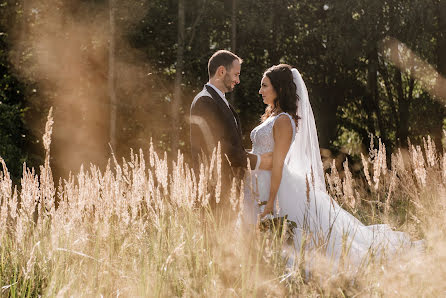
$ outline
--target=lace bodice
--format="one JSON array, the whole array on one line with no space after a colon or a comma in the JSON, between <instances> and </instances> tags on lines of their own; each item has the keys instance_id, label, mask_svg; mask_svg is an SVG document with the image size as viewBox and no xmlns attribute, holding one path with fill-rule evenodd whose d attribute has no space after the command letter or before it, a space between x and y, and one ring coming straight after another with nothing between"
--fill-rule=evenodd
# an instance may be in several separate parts
<instances>
[{"instance_id":1,"label":"lace bodice","mask_svg":"<svg viewBox=\"0 0 446 298\"><path fill-rule=\"evenodd\" d=\"M275 116L271 116L265 121L256 127L251 131L250 137L252 144L252 153L257 154L262 154L273 151L274 147L273 127L275 121L279 116L283 114L287 115L290 119L293 127L293 139L294 141L295 127L294 121L290 115L286 113L281 113Z\"/></svg>"}]
</instances>

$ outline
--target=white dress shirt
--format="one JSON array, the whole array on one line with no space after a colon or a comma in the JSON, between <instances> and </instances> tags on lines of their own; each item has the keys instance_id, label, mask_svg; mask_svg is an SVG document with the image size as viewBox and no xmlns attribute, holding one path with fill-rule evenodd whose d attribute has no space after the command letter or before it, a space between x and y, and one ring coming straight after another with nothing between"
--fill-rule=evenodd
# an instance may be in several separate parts
<instances>
[{"instance_id":1,"label":"white dress shirt","mask_svg":"<svg viewBox=\"0 0 446 298\"><path fill-rule=\"evenodd\" d=\"M205 85L207 85L213 88L224 101L225 103L228 107L229 109L229 104L226 98L225 97L225 93L224 93L219 89L215 86L209 82Z\"/></svg>"},{"instance_id":2,"label":"white dress shirt","mask_svg":"<svg viewBox=\"0 0 446 298\"><path fill-rule=\"evenodd\" d=\"M217 93L223 100L230 110L230 107L228 102L225 96L225 93L224 93L219 89L215 86L209 82L205 85L207 85L213 88ZM261 156L257 154L254 154L257 156L257 160L255 168L255 170L258 170L261 162ZM234 116L234 120L235 122L237 127L238 127L237 122ZM232 114L232 111L231 112Z\"/></svg>"}]
</instances>

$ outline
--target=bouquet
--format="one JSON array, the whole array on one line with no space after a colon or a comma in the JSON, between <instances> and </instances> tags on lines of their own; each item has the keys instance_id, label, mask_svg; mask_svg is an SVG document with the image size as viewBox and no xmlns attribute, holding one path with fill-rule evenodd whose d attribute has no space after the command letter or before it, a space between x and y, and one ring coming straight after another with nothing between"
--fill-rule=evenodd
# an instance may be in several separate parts
<instances>
[{"instance_id":1,"label":"bouquet","mask_svg":"<svg viewBox=\"0 0 446 298\"><path fill-rule=\"evenodd\" d=\"M264 218L266 219L261 220L260 223L259 227L260 231L264 232L268 232L269 231L275 233L279 233L281 236L284 232L284 241L286 241L293 238L294 236L294 231L297 227L297 225L294 221L288 220L287 216L281 217L276 217L268 216Z\"/></svg>"}]
</instances>

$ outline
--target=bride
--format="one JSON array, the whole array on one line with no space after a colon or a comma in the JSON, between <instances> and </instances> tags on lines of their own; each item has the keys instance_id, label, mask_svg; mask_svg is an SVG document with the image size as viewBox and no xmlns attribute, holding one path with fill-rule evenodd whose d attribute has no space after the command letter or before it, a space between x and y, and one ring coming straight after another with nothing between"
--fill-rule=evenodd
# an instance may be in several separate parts
<instances>
[{"instance_id":1,"label":"bride","mask_svg":"<svg viewBox=\"0 0 446 298\"><path fill-rule=\"evenodd\" d=\"M250 223L256 223L258 218L273 217L284 217L298 225L294 230L294 245L296 250L302 247L322 249L324 255L336 261L347 256L352 262L359 264L369 251L388 250L392 251L412 244L407 234L391 230L388 225L376 225L366 226L352 215L340 207L326 192L324 174L319 148L318 138L313 114L305 84L299 72L284 63L267 69L263 76L259 93L267 107L262 117L262 123L251 131L252 150L255 155L273 151L273 167L271 171L259 170L251 172L245 184L245 219Z\"/></svg>"}]
</instances>

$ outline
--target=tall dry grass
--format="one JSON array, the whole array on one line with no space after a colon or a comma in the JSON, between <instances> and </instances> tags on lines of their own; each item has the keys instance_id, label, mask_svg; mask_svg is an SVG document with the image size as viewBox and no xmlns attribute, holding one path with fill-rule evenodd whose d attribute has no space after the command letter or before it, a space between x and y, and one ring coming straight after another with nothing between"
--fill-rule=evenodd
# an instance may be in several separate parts
<instances>
[{"instance_id":1,"label":"tall dry grass","mask_svg":"<svg viewBox=\"0 0 446 298\"><path fill-rule=\"evenodd\" d=\"M228 204L217 203L230 211L221 214L210 209L209 204L220 199L221 188L226 186L220 184L221 162L216 155L195 174L185 162L181 153L174 162L157 154L152 146L145 157L144 152L131 152L129 160L118 161L112 157L105 171L101 171L97 166L81 167L78 173L57 184L53 182L49 158L52 126L52 117L50 112L44 138L44 145L47 153L45 161L38 174L25 166L20 186L13 185L3 159L0 177L0 288L1 296L142 296L146 297L173 296L245 296L443 296L446 292L446 248L445 218L446 190L446 154L436 151L431 139L427 138L422 146L411 146L408 152L397 151L387 162L384 144L370 147L370 155L362 157L363 169L359 178L352 174L346 160L342 175L333 167L327 178L329 193L342 205L365 223L389 223L397 229L410 233L413 238L426 238L426 252L419 256L405 250L389 259L371 259L355 270L334 269L322 258L313 261L312 271L308 270L305 250L300 251L294 267L289 266L283 252L288 247L283 233L265 232L243 226L243 194L237 181L233 184Z\"/></svg>"}]
</instances>

